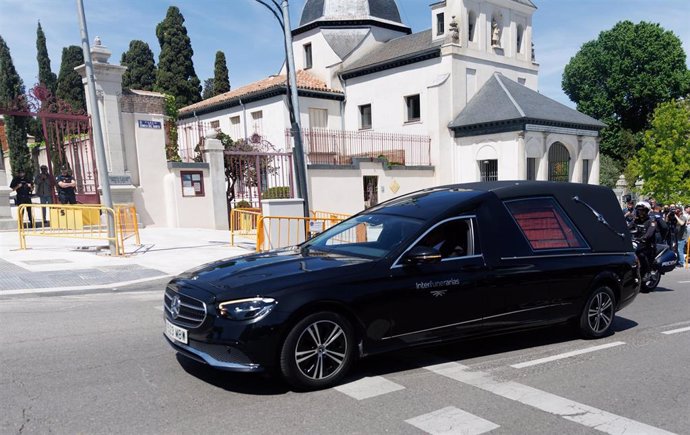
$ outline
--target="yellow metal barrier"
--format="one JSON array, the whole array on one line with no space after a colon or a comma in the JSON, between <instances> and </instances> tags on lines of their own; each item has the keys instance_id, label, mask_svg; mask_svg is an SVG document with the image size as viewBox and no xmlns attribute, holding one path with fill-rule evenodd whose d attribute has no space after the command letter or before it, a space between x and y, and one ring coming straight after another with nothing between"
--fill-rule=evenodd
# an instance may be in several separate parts
<instances>
[{"instance_id":1,"label":"yellow metal barrier","mask_svg":"<svg viewBox=\"0 0 690 435\"><path fill-rule=\"evenodd\" d=\"M312 218L323 219L337 219L340 221L344 220L350 217L352 215L347 214L330 212L326 211L317 211L313 210L310 212Z\"/></svg>"},{"instance_id":2,"label":"yellow metal barrier","mask_svg":"<svg viewBox=\"0 0 690 435\"><path fill-rule=\"evenodd\" d=\"M257 232L257 239L256 248L257 252L269 250L299 244L330 227L342 221L344 219L333 217L318 218L314 217L307 218L303 217L273 216L262 216L258 219Z\"/></svg>"},{"instance_id":3,"label":"yellow metal barrier","mask_svg":"<svg viewBox=\"0 0 690 435\"><path fill-rule=\"evenodd\" d=\"M116 248L116 255L124 255L124 241L128 238L134 236L138 245L140 241L136 216L136 208L132 205L125 205L117 206L113 209L100 205L89 205L85 204L75 205L49 204L23 204L18 207L17 214L20 249L26 249L26 237L30 236L83 239L92 240L103 240L114 243ZM107 219L100 219L104 214L111 216L115 224L115 236L109 237ZM27 226L24 225L23 219L25 210L33 216L33 223Z\"/></svg>"},{"instance_id":4,"label":"yellow metal barrier","mask_svg":"<svg viewBox=\"0 0 690 435\"><path fill-rule=\"evenodd\" d=\"M231 210L230 217L231 246L235 246L235 235L242 236L250 239L255 240L257 236L257 228L259 219L261 216L261 209L255 208L239 208Z\"/></svg>"},{"instance_id":5,"label":"yellow metal barrier","mask_svg":"<svg viewBox=\"0 0 690 435\"><path fill-rule=\"evenodd\" d=\"M135 237L135 245L141 245L140 241L139 232L136 209L133 204L119 204L114 206L114 210L116 218L116 230L121 246L124 246L124 241L131 237Z\"/></svg>"}]
</instances>

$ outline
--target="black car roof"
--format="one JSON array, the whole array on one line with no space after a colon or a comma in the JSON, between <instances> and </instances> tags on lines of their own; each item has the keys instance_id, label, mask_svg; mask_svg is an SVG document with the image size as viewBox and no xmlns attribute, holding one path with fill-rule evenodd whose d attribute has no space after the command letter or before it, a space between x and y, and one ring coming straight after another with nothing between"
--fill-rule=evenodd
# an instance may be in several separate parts
<instances>
[{"instance_id":1,"label":"black car roof","mask_svg":"<svg viewBox=\"0 0 690 435\"><path fill-rule=\"evenodd\" d=\"M629 252L632 247L629 233L615 195L611 189L600 186L577 183L517 180L509 181L480 182L441 186L414 192L386 202L367 210L367 213L383 213L400 215L423 219L434 219L480 203L492 209L493 220L508 212L499 201L504 201L523 198L548 197L555 198L585 238L594 252ZM598 218L597 212L605 220L607 225Z\"/></svg>"}]
</instances>

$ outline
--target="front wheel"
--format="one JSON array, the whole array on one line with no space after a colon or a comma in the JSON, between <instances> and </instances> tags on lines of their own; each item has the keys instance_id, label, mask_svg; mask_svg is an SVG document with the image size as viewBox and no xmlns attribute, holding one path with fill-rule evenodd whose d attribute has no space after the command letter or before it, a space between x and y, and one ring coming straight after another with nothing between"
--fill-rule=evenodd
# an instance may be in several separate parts
<instances>
[{"instance_id":1,"label":"front wheel","mask_svg":"<svg viewBox=\"0 0 690 435\"><path fill-rule=\"evenodd\" d=\"M642 292L648 292L653 290L657 287L659 283L661 278L661 274L659 270L655 270L648 273L643 277L642 282Z\"/></svg>"},{"instance_id":2,"label":"front wheel","mask_svg":"<svg viewBox=\"0 0 690 435\"><path fill-rule=\"evenodd\" d=\"M608 286L599 286L589 297L584 307L580 317L579 328L582 335L587 338L598 338L603 337L609 334L612 327L615 315L615 297L613 292Z\"/></svg>"},{"instance_id":3,"label":"front wheel","mask_svg":"<svg viewBox=\"0 0 690 435\"><path fill-rule=\"evenodd\" d=\"M308 316L296 324L289 332L283 344L280 357L280 368L283 376L289 384L298 389L307 390L313 390L331 387L337 383L346 373L352 363L354 342L352 327L345 317L333 312L319 312Z\"/></svg>"}]
</instances>

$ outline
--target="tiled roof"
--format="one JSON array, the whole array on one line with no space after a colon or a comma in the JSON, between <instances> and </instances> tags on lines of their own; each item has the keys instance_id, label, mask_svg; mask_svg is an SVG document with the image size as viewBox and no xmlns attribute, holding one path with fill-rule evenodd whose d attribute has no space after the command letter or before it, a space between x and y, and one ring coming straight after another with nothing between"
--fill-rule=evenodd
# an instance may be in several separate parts
<instances>
[{"instance_id":1,"label":"tiled roof","mask_svg":"<svg viewBox=\"0 0 690 435\"><path fill-rule=\"evenodd\" d=\"M467 128L473 126L519 120L536 120L597 129L601 129L607 125L591 117L566 106L508 78L499 73L495 73L483 86L451 123L449 128Z\"/></svg>"},{"instance_id":2,"label":"tiled roof","mask_svg":"<svg viewBox=\"0 0 690 435\"><path fill-rule=\"evenodd\" d=\"M207 111L215 106L219 106L234 100L266 92L275 89L284 88L286 84L286 75L272 76L265 79L255 82L216 96L179 109L179 115L189 114L193 112L203 110ZM328 88L327 84L305 70L299 70L297 73L298 90L317 91L338 94L342 94L342 92Z\"/></svg>"},{"instance_id":3,"label":"tiled roof","mask_svg":"<svg viewBox=\"0 0 690 435\"><path fill-rule=\"evenodd\" d=\"M407 57L433 49L439 50L443 40L433 41L432 38L431 29L393 39L383 44L350 65L341 74L346 75L352 72L376 65L383 64Z\"/></svg>"}]
</instances>

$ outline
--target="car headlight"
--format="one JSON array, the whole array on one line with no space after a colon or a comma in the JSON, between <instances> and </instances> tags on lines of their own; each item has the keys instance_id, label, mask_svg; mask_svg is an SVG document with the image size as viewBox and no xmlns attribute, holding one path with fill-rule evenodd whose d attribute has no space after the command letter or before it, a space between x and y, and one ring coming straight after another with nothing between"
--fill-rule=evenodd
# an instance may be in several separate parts
<instances>
[{"instance_id":1,"label":"car headlight","mask_svg":"<svg viewBox=\"0 0 690 435\"><path fill-rule=\"evenodd\" d=\"M277 300L270 298L264 298L258 297L247 299L237 300L220 303L218 306L220 315L235 320L243 320L256 319L267 315L277 304Z\"/></svg>"}]
</instances>

